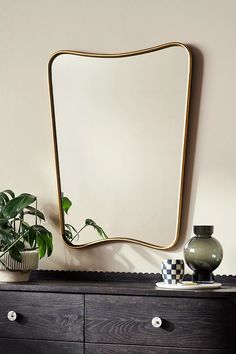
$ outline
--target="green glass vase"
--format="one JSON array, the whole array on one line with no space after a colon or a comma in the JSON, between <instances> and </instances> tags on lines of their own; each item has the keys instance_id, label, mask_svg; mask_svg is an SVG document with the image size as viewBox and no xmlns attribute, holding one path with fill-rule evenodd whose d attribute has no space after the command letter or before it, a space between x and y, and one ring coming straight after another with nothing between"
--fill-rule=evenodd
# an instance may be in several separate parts
<instances>
[{"instance_id":1,"label":"green glass vase","mask_svg":"<svg viewBox=\"0 0 236 354\"><path fill-rule=\"evenodd\" d=\"M187 264L193 271L192 280L199 283L210 283L214 282L214 278L213 271L218 267L222 260L223 256L223 250L221 244L214 238L212 236L214 230L214 226L203 226L195 225L193 229L195 236L191 238L185 246L184 251L184 257Z\"/></svg>"}]
</instances>

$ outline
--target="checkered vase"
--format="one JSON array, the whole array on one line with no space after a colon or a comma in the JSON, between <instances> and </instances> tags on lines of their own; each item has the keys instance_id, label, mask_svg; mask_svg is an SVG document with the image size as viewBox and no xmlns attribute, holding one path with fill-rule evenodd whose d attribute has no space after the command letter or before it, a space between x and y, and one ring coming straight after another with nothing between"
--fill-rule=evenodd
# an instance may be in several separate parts
<instances>
[{"instance_id":1,"label":"checkered vase","mask_svg":"<svg viewBox=\"0 0 236 354\"><path fill-rule=\"evenodd\" d=\"M184 272L184 261L180 259L178 260L169 259L163 261L161 267L161 271L164 282L168 284L175 284L182 281L183 280Z\"/></svg>"}]
</instances>

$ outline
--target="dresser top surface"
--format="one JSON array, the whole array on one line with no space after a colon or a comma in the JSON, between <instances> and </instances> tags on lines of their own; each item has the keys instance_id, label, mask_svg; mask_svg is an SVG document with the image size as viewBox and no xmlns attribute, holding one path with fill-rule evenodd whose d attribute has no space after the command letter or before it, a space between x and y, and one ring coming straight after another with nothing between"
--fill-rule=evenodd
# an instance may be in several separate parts
<instances>
[{"instance_id":1,"label":"dresser top surface","mask_svg":"<svg viewBox=\"0 0 236 354\"><path fill-rule=\"evenodd\" d=\"M0 291L18 291L41 292L63 293L94 294L128 295L166 297L186 297L209 298L236 298L236 284L222 282L223 284L222 288L218 289L192 290L175 290L157 289L155 283L161 279L159 274L147 277L137 276L133 278L113 276L102 277L101 274L94 272L89 272L85 277L83 272L76 272L76 276L71 276L71 272L42 272L35 272L29 282L15 283L0 283Z\"/></svg>"}]
</instances>

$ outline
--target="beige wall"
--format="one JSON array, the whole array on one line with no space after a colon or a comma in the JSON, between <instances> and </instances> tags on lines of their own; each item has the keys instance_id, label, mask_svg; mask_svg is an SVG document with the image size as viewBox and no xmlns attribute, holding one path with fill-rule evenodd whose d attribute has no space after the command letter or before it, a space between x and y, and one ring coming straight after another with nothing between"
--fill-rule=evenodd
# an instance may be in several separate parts
<instances>
[{"instance_id":1,"label":"beige wall","mask_svg":"<svg viewBox=\"0 0 236 354\"><path fill-rule=\"evenodd\" d=\"M52 258L41 260L41 269L75 269L146 272L159 272L161 260L168 257L182 257L183 245L190 236L193 223L210 223L215 225L215 235L222 243L224 250L224 260L216 272L227 274L236 273L235 255L236 251L235 233L236 205L236 156L235 152L236 114L235 101L236 83L235 64L236 50L234 45L236 28L235 20L236 12L236 2L232 0L161 0L68 0L26 0L16 1L0 0L0 42L1 64L0 68L1 162L0 185L2 189L9 187L17 191L34 193L39 196L40 204L48 219L48 226L53 231L55 248ZM183 219L180 242L173 251L163 252L124 243L103 246L81 251L72 251L64 247L58 231L57 218L56 181L54 167L47 85L47 62L51 53L60 49L75 49L88 51L113 52L139 49L170 41L180 41L190 46L193 52L194 68L187 165L185 184Z\"/></svg>"}]
</instances>

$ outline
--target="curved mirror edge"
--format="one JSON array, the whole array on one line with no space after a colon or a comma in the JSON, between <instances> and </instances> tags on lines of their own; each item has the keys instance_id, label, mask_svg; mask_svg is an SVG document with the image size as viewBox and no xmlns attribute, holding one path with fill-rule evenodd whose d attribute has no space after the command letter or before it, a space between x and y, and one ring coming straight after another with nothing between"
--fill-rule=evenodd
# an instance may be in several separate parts
<instances>
[{"instance_id":1,"label":"curved mirror edge","mask_svg":"<svg viewBox=\"0 0 236 354\"><path fill-rule=\"evenodd\" d=\"M82 52L78 51L62 50L55 53L50 58L48 66L48 72L49 90L52 124L54 148L57 183L58 202L59 212L59 219L61 232L64 242L70 248L82 249L88 247L94 246L106 242L126 242L133 243L155 249L164 250L170 249L178 242L180 230L181 215L183 192L184 171L185 165L186 151L187 135L188 121L190 98L190 94L192 70L192 55L190 49L182 43L178 42L172 42L145 49L130 52L120 53L115 53L111 54ZM107 58L119 58L139 55L173 47L181 47L185 50L188 57L188 72L187 76L188 78L186 90L185 112L184 123L184 138L182 148L182 153L181 176L179 186L179 197L177 218L176 231L173 241L167 245L161 245L149 243L144 241L125 237L110 237L107 239L100 239L90 242L82 244L73 244L65 237L65 230L64 213L62 207L61 198L62 194L59 162L57 138L55 112L53 92L52 73L52 66L55 59L59 56L64 54L68 54L80 56Z\"/></svg>"}]
</instances>

